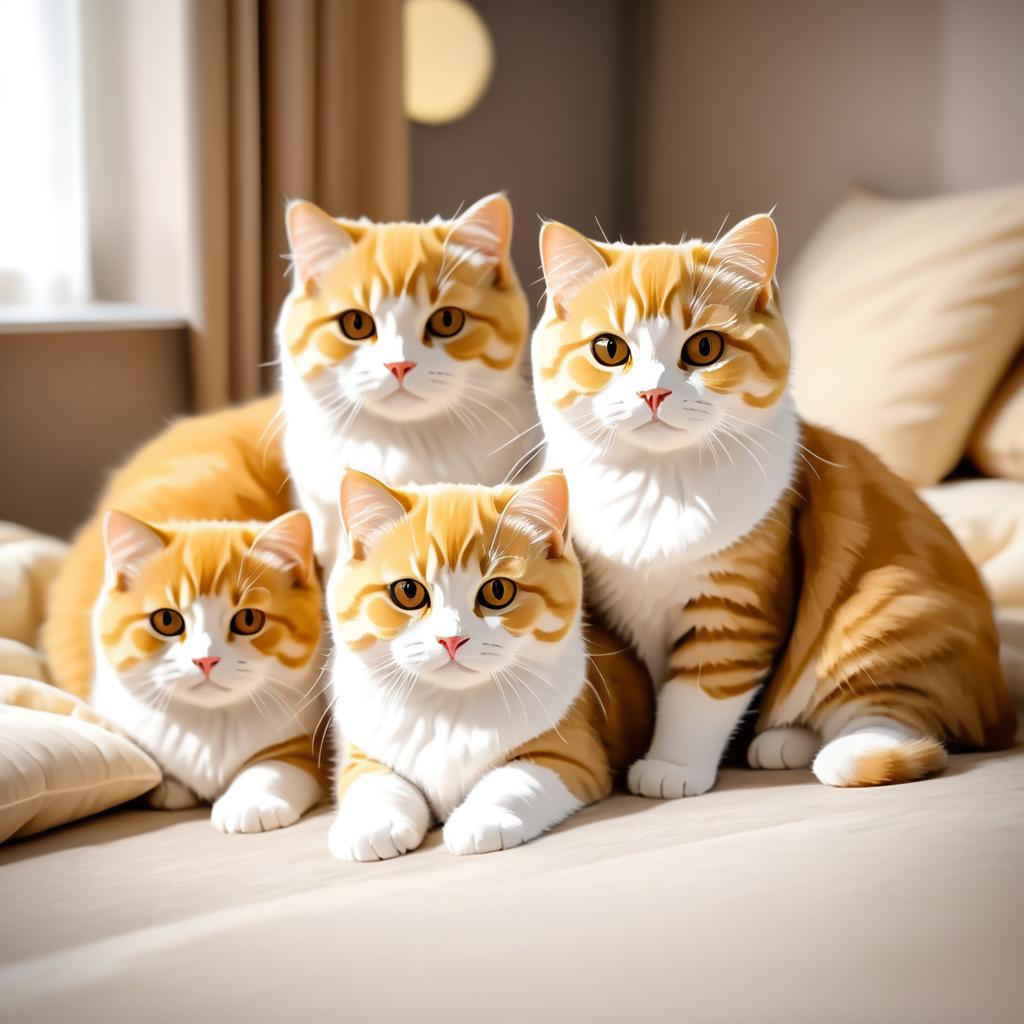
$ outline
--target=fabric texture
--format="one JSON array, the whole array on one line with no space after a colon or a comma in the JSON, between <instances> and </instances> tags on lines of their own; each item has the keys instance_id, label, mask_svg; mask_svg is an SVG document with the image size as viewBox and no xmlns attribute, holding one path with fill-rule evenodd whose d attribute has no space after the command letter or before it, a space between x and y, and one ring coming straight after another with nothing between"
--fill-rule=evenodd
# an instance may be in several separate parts
<instances>
[{"instance_id":1,"label":"fabric texture","mask_svg":"<svg viewBox=\"0 0 1024 1024\"><path fill-rule=\"evenodd\" d=\"M0 676L0 843L9 838L33 834L115 806L143 794L161 781L161 771L149 756L74 697L47 684L12 676Z\"/></svg>"},{"instance_id":2,"label":"fabric texture","mask_svg":"<svg viewBox=\"0 0 1024 1024\"><path fill-rule=\"evenodd\" d=\"M978 467L987 475L1024 481L1024 348L1022 353L988 405L971 438L969 454Z\"/></svg>"},{"instance_id":3,"label":"fabric texture","mask_svg":"<svg viewBox=\"0 0 1024 1024\"><path fill-rule=\"evenodd\" d=\"M958 463L982 409L1016 352L1024 332L1024 186L993 191L909 201L888 200L859 189L847 195L807 245L786 283L783 300L795 347L794 384L797 403L804 417L863 441L899 474L917 485L935 484Z\"/></svg>"},{"instance_id":4,"label":"fabric texture","mask_svg":"<svg viewBox=\"0 0 1024 1024\"><path fill-rule=\"evenodd\" d=\"M115 1018L167 1022L244 1018L256 1022L322 1019L435 1022L743 1022L766 1024L958 1021L1017 1024L1024 995L1020 958L1024 932L1019 895L1024 843L1024 751L953 757L948 771L931 780L864 791L823 787L806 771L726 770L710 794L674 802L619 796L588 808L534 843L501 853L456 858L432 830L421 849L384 864L339 863L326 850L332 815L327 808L286 829L260 835L224 835L211 828L207 812L117 812L1 849L0 1018L27 1024L57 1021L105 1024Z\"/></svg>"}]
</instances>

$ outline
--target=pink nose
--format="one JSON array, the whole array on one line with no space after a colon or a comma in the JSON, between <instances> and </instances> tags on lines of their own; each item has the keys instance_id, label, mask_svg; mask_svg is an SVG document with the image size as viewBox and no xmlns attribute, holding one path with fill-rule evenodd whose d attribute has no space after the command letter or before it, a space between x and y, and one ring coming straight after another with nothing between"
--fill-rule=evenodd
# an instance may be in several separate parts
<instances>
[{"instance_id":1,"label":"pink nose","mask_svg":"<svg viewBox=\"0 0 1024 1024\"><path fill-rule=\"evenodd\" d=\"M653 415L657 416L658 409L666 397L672 393L670 389L662 388L656 388L637 392L638 396L642 398L648 405Z\"/></svg>"},{"instance_id":2,"label":"pink nose","mask_svg":"<svg viewBox=\"0 0 1024 1024\"><path fill-rule=\"evenodd\" d=\"M450 636L448 637L437 637L438 642L447 649L451 660L455 660L456 652L460 647L469 641L469 637Z\"/></svg>"},{"instance_id":3,"label":"pink nose","mask_svg":"<svg viewBox=\"0 0 1024 1024\"><path fill-rule=\"evenodd\" d=\"M212 669L221 661L220 657L208 657L196 658L192 659L194 664L201 669L205 677L209 679Z\"/></svg>"},{"instance_id":4,"label":"pink nose","mask_svg":"<svg viewBox=\"0 0 1024 1024\"><path fill-rule=\"evenodd\" d=\"M395 376L399 384L402 385L405 377L412 369L416 367L417 363L409 361L393 362L383 364Z\"/></svg>"}]
</instances>

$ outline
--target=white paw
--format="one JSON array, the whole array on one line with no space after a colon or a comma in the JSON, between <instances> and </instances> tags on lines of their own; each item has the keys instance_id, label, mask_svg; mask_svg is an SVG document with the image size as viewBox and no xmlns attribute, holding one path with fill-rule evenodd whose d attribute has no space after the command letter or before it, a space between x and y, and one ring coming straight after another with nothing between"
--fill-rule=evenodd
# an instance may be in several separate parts
<instances>
[{"instance_id":1,"label":"white paw","mask_svg":"<svg viewBox=\"0 0 1024 1024\"><path fill-rule=\"evenodd\" d=\"M165 776L161 783L146 795L146 800L151 808L163 810L177 810L195 807L198 803L198 798L189 788L174 778Z\"/></svg>"},{"instance_id":2,"label":"white paw","mask_svg":"<svg viewBox=\"0 0 1024 1024\"><path fill-rule=\"evenodd\" d=\"M339 860L367 862L394 858L416 848L422 843L430 823L430 811L423 796L410 782L390 773L378 773L364 776L353 783L346 792L328 838L329 850Z\"/></svg>"},{"instance_id":3,"label":"white paw","mask_svg":"<svg viewBox=\"0 0 1024 1024\"><path fill-rule=\"evenodd\" d=\"M820 745L820 740L813 731L801 726L785 726L766 730L755 737L748 748L747 757L749 766L756 769L786 769L805 768L810 765Z\"/></svg>"},{"instance_id":4,"label":"white paw","mask_svg":"<svg viewBox=\"0 0 1024 1024\"><path fill-rule=\"evenodd\" d=\"M631 765L628 775L628 786L631 792L637 795L654 798L671 799L700 795L711 789L717 777L717 767L699 768L682 766L659 760L643 759Z\"/></svg>"},{"instance_id":5,"label":"white paw","mask_svg":"<svg viewBox=\"0 0 1024 1024\"><path fill-rule=\"evenodd\" d=\"M499 806L478 806L468 807L463 805L450 816L444 827L443 836L446 847L454 854L461 855L494 852L521 845L527 841L525 825L521 818L513 812Z\"/></svg>"},{"instance_id":6,"label":"white paw","mask_svg":"<svg viewBox=\"0 0 1024 1024\"><path fill-rule=\"evenodd\" d=\"M583 805L566 787L559 776L551 769L525 761L516 761L493 770L478 781L464 801L448 818L443 831L444 842L451 853L462 855L494 852L525 844L562 821Z\"/></svg>"},{"instance_id":7,"label":"white paw","mask_svg":"<svg viewBox=\"0 0 1024 1024\"><path fill-rule=\"evenodd\" d=\"M308 772L289 764L276 761L268 761L248 767L236 777L222 796L214 802L210 818L214 826L225 833L255 833L274 830L294 824L321 797L319 784Z\"/></svg>"}]
</instances>

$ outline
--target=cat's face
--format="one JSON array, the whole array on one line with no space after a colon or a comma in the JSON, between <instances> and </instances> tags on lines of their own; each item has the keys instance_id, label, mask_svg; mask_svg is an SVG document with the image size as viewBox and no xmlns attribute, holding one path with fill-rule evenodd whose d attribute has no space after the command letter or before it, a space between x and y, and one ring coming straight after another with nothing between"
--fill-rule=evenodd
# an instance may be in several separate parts
<instances>
[{"instance_id":1,"label":"cat's face","mask_svg":"<svg viewBox=\"0 0 1024 1024\"><path fill-rule=\"evenodd\" d=\"M361 473L349 472L342 483L341 509L351 558L340 561L331 580L329 609L337 640L359 655L379 686L399 694L418 685L456 691L479 687L518 689L544 686L544 666L554 660L559 647L578 626L581 604L581 570L567 540L568 492L562 474L547 474L519 487L442 486L396 491Z\"/></svg>"},{"instance_id":2,"label":"cat's face","mask_svg":"<svg viewBox=\"0 0 1024 1024\"><path fill-rule=\"evenodd\" d=\"M534 336L535 376L539 399L546 402L588 447L602 453L613 447L648 453L668 453L700 447L709 460L719 458L718 438L743 435L757 439L757 427L766 428L789 380L789 339L773 293L778 240L773 222L766 215L748 218L715 244L691 241L677 245L631 246L596 243L557 223L546 224L540 236L548 299L545 315Z\"/></svg>"},{"instance_id":3,"label":"cat's face","mask_svg":"<svg viewBox=\"0 0 1024 1024\"><path fill-rule=\"evenodd\" d=\"M106 579L97 609L98 643L124 685L140 700L162 710L172 702L209 708L249 703L268 712L301 698L321 634L321 592L313 568L311 527L305 513L291 512L268 525L219 522L151 526L120 512L109 512L105 521Z\"/></svg>"},{"instance_id":4,"label":"cat's face","mask_svg":"<svg viewBox=\"0 0 1024 1024\"><path fill-rule=\"evenodd\" d=\"M482 200L452 222L378 224L335 220L308 202L291 203L287 217L294 267L294 287L283 308L279 328L283 358L306 384L312 397L341 426L363 411L392 422L419 422L439 417L493 415L489 399L496 385L516 373L527 324L526 301L509 259L512 217L507 198L497 194Z\"/></svg>"}]
</instances>

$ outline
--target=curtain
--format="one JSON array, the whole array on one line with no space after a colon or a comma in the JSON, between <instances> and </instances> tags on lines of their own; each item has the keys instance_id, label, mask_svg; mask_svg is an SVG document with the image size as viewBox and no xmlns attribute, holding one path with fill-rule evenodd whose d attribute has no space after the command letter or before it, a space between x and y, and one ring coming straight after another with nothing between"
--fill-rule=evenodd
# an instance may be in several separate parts
<instances>
[{"instance_id":1,"label":"curtain","mask_svg":"<svg viewBox=\"0 0 1024 1024\"><path fill-rule=\"evenodd\" d=\"M190 364L195 408L203 411L260 393L277 379L273 341L274 322L288 285L283 212L287 198L308 198L337 215L398 219L407 215L407 129L402 104L402 0L87 0L86 92L99 130L90 132L90 204L97 209L93 249L98 298L170 307L184 312L190 324Z\"/></svg>"}]
</instances>

